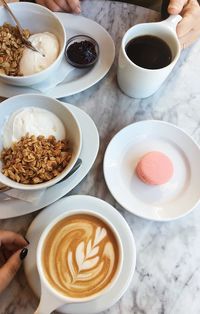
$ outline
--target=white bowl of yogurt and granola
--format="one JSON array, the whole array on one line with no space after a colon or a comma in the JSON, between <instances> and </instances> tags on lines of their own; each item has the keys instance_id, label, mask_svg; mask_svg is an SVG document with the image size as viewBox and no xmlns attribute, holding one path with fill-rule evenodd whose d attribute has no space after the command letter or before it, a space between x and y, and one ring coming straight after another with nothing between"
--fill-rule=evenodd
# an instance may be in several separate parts
<instances>
[{"instance_id":1,"label":"white bowl of yogurt and granola","mask_svg":"<svg viewBox=\"0 0 200 314\"><path fill-rule=\"evenodd\" d=\"M21 86L29 86L40 83L50 76L55 74L59 66L64 54L64 50L66 43L66 35L64 27L56 15L45 7L36 4L24 2L18 2L14 3L10 3L9 5L23 27L25 36L39 52L33 51L25 46L20 39L17 28L12 18L4 7L0 5L0 80L7 84Z\"/></svg>"},{"instance_id":2,"label":"white bowl of yogurt and granola","mask_svg":"<svg viewBox=\"0 0 200 314\"><path fill-rule=\"evenodd\" d=\"M0 103L0 183L13 188L27 190L34 190L46 188L57 183L66 176L73 167L77 160L81 151L82 141L81 131L78 121L74 115L65 105L58 101L47 96L27 94L28 95L21 95L10 98Z\"/></svg>"}]
</instances>

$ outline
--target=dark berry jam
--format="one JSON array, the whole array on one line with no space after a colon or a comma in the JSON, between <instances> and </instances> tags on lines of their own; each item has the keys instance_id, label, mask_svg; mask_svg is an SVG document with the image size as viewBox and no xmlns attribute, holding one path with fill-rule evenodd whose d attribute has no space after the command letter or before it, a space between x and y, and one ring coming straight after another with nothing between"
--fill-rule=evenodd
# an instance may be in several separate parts
<instances>
[{"instance_id":1,"label":"dark berry jam","mask_svg":"<svg viewBox=\"0 0 200 314\"><path fill-rule=\"evenodd\" d=\"M72 62L76 64L84 65L88 65L92 63L96 60L97 56L97 52L96 51L95 46L92 42L85 40L79 42L75 42L69 46L66 52L67 54L68 59Z\"/></svg>"}]
</instances>

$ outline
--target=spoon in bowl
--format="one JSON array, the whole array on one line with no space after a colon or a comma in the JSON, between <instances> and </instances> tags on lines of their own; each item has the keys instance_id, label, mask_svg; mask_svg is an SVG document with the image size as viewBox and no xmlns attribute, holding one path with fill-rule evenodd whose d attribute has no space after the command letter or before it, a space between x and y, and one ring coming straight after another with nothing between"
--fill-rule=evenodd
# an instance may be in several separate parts
<instances>
[{"instance_id":1,"label":"spoon in bowl","mask_svg":"<svg viewBox=\"0 0 200 314\"><path fill-rule=\"evenodd\" d=\"M34 51L39 53L40 54L44 57L46 56L42 53L32 45L31 41L30 41L25 37L23 33L23 29L17 18L16 18L14 14L10 8L5 0L1 0L4 6L13 18L16 23L21 39L25 46L30 49Z\"/></svg>"},{"instance_id":2,"label":"spoon in bowl","mask_svg":"<svg viewBox=\"0 0 200 314\"><path fill-rule=\"evenodd\" d=\"M0 192L4 192L10 190L11 188L6 185L0 183Z\"/></svg>"}]
</instances>

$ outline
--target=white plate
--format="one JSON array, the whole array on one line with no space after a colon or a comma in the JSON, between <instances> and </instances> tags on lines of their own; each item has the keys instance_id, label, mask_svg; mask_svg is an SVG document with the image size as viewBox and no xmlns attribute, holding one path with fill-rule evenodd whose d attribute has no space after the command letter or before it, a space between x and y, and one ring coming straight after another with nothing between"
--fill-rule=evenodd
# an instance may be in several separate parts
<instances>
[{"instance_id":1,"label":"white plate","mask_svg":"<svg viewBox=\"0 0 200 314\"><path fill-rule=\"evenodd\" d=\"M114 136L107 148L104 159L104 174L107 185L111 193L121 206L140 217L152 220L161 221L167 221L179 218L187 214L199 203L200 197L199 181L200 175L200 151L199 147L189 135L179 128L169 123L161 121L151 120L134 123L126 127ZM168 155L172 162L174 167L174 175L168 183L158 186L151 186L142 182L135 174L135 169L138 162L145 153L156 150L160 151Z\"/></svg>"},{"instance_id":2,"label":"white plate","mask_svg":"<svg viewBox=\"0 0 200 314\"><path fill-rule=\"evenodd\" d=\"M75 115L80 125L82 134L82 148L80 156L82 160L82 164L80 168L70 177L63 181L47 189L46 190L39 201L32 202L32 203L8 197L4 193L0 193L0 219L10 218L22 215L27 214L40 209L54 202L68 193L86 176L93 164L96 158L98 152L99 146L99 137L97 129L92 119L85 112L78 108L72 105L64 103Z\"/></svg>"},{"instance_id":3,"label":"white plate","mask_svg":"<svg viewBox=\"0 0 200 314\"><path fill-rule=\"evenodd\" d=\"M108 309L120 299L130 285L134 273L136 262L136 253L135 242L131 231L127 223L117 210L106 202L94 197L88 196L77 195L75 196L71 196L64 198L53 204L41 212L33 221L29 228L26 236L30 243L29 253L26 258L24 263L25 271L29 284L36 295L39 297L40 293L40 282L36 266L36 250L40 235L46 226L57 216L69 210L83 209L88 209L93 210L104 215L107 219L111 220L118 232L122 241L124 256L124 260L121 273L116 283L110 291L105 295L93 301L76 304L69 304L62 307L58 312L70 314L84 314L97 313Z\"/></svg>"},{"instance_id":4,"label":"white plate","mask_svg":"<svg viewBox=\"0 0 200 314\"><path fill-rule=\"evenodd\" d=\"M70 34L70 37L77 34L86 34L94 38L98 42L100 50L99 61L89 70L84 69L80 70L75 70L67 77L68 81L62 83L44 93L47 95L56 98L66 97L80 92L90 87L96 83L104 77L109 70L114 60L115 54L115 47L113 41L111 37L105 29L100 25L94 21L89 19L82 16L75 15L64 13L56 13L56 14L62 22L66 30L66 34ZM10 97L21 94L30 93L41 93L34 89L30 88L20 87L7 85L0 82L0 96L5 97Z\"/></svg>"}]
</instances>

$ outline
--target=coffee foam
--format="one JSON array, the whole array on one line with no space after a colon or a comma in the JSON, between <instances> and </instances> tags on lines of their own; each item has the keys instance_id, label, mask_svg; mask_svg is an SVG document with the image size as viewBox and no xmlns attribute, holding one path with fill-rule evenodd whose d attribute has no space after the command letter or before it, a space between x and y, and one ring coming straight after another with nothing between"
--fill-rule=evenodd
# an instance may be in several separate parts
<instances>
[{"instance_id":1,"label":"coffee foam","mask_svg":"<svg viewBox=\"0 0 200 314\"><path fill-rule=\"evenodd\" d=\"M50 284L59 292L67 296L77 298L84 298L96 294L107 286L112 280L117 270L119 259L119 250L116 238L110 228L100 219L90 215L84 214L77 214L65 218L55 225L44 242L42 254L42 264L45 275Z\"/></svg>"}]
</instances>

